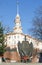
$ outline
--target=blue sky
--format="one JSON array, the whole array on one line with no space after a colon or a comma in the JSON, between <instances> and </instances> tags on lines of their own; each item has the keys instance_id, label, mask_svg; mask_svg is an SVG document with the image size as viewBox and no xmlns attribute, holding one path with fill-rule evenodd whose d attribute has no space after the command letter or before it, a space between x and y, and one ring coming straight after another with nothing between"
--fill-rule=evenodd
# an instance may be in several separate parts
<instances>
[{"instance_id":1,"label":"blue sky","mask_svg":"<svg viewBox=\"0 0 42 65\"><path fill-rule=\"evenodd\" d=\"M42 0L19 0L19 13L21 18L21 22L23 30L23 31L25 34L29 34L29 30L32 26L32 20L35 15L34 12L37 8L40 8L38 7L42 5ZM16 16L16 0L0 0L0 22L1 20L4 26L9 26L11 30L13 30L14 24L14 20Z\"/></svg>"}]
</instances>

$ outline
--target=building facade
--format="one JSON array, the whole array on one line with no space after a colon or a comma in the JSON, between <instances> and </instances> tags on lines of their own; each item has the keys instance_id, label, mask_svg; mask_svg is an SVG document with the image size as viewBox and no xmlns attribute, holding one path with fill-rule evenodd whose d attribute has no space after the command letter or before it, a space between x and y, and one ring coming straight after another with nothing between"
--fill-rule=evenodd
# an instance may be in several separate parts
<instances>
[{"instance_id":1,"label":"building facade","mask_svg":"<svg viewBox=\"0 0 42 65\"><path fill-rule=\"evenodd\" d=\"M17 48L17 53L18 51L18 42L20 41L21 44L23 40L24 42L25 40L25 35L26 35L26 40L30 42L28 43L32 42L33 43L33 47L36 48L42 49L42 42L39 42L37 39L33 38L30 36L23 33L22 27L21 24L21 20L20 16L18 12L18 3L17 5L17 12L16 17L14 23L15 21L15 27L13 28L13 32L7 33L5 36L5 44L7 44L7 48L14 49L12 48ZM15 54L19 55L15 52L13 52L9 53L8 50L4 55L6 58L8 55L12 55L10 56L12 59L13 61L15 57L15 59L15 60L21 57L17 57L16 59L16 56L13 54Z\"/></svg>"}]
</instances>

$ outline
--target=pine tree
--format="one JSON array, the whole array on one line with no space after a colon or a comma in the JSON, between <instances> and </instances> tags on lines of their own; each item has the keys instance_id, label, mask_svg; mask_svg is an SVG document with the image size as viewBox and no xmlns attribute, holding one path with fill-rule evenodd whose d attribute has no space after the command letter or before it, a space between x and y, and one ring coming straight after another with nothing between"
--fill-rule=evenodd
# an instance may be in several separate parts
<instances>
[{"instance_id":1,"label":"pine tree","mask_svg":"<svg viewBox=\"0 0 42 65\"><path fill-rule=\"evenodd\" d=\"M4 55L3 54L5 51L4 39L4 31L1 21L0 23L0 55Z\"/></svg>"}]
</instances>

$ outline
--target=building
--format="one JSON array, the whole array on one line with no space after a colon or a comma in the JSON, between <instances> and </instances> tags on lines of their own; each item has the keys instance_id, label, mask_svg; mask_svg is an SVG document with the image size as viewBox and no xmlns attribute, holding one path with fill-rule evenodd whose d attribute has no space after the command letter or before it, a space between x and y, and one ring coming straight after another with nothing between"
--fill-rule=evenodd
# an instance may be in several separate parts
<instances>
[{"instance_id":1,"label":"building","mask_svg":"<svg viewBox=\"0 0 42 65\"><path fill-rule=\"evenodd\" d=\"M16 48L17 49L17 52L12 52L11 53L9 52L8 51L4 54L5 57L9 56L8 57L11 57L12 58L12 60L15 60L19 58L17 55L19 54L17 52L18 52L18 42L20 41L22 43L22 41L24 41L25 40L25 35L26 35L26 40L29 41L29 44L31 42L33 43L34 48L39 48L39 49L42 49L42 47L40 47L40 44L41 44L41 46L42 46L42 44L41 44L42 42L38 41L37 39L33 38L30 36L23 33L22 26L21 26L21 18L20 18L19 11L18 11L19 10L19 6L17 2L17 14L16 14L16 17L14 22L15 22L15 26L13 30L13 32L8 33L5 35L5 44L7 44L7 48L10 48L10 49ZM16 57L17 56L17 58ZM17 54L17 55L16 54ZM16 56L15 56L16 55ZM15 59L14 58L15 58Z\"/></svg>"}]
</instances>

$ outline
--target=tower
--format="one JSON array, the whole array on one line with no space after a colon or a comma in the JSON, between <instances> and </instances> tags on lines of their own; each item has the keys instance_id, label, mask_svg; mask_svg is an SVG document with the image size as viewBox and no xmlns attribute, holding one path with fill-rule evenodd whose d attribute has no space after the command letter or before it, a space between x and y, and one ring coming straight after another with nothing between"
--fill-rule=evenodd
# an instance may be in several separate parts
<instances>
[{"instance_id":1,"label":"tower","mask_svg":"<svg viewBox=\"0 0 42 65\"><path fill-rule=\"evenodd\" d=\"M20 19L19 12L19 2L17 0L17 12L16 17L14 23L15 21L14 33L22 33L21 21Z\"/></svg>"}]
</instances>

